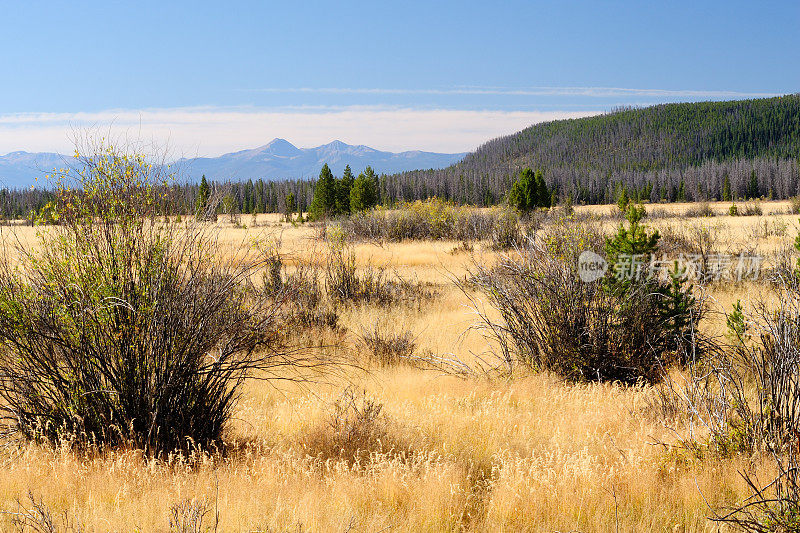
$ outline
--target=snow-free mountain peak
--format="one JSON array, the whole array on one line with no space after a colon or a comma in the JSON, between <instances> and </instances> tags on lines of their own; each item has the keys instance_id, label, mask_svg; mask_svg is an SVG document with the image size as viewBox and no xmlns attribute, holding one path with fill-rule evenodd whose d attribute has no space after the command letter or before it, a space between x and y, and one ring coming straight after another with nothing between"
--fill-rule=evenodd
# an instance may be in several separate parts
<instances>
[{"instance_id":1,"label":"snow-free mountain peak","mask_svg":"<svg viewBox=\"0 0 800 533\"><path fill-rule=\"evenodd\" d=\"M348 164L356 174L369 165L378 173L393 173L416 169L443 168L463 158L464 154L444 154L418 151L397 153L381 151L362 145L351 145L338 140L312 148L298 148L285 139L277 138L265 145L255 149L225 154L215 158L201 158L182 160L184 170L191 178L203 175L210 179L221 180L239 180L258 179L273 180L278 179L315 178L324 164L328 164L334 174L340 175Z\"/></svg>"},{"instance_id":2,"label":"snow-free mountain peak","mask_svg":"<svg viewBox=\"0 0 800 533\"><path fill-rule=\"evenodd\" d=\"M276 138L266 144L258 147L229 153L216 157L183 158L178 161L182 180L198 181L203 174L210 180L224 181L228 180L241 181L262 179L269 180L307 178L316 178L322 166L327 163L335 175L341 175L345 166L349 165L356 175L369 165L378 173L393 173L417 169L444 168L462 159L465 154L446 154L416 151L396 153L378 150L364 145L351 145L339 140L312 148L299 148L284 138ZM17 151L0 157L0 187L18 188L30 186L46 172L63 165L71 157L53 153L32 153Z\"/></svg>"}]
</instances>

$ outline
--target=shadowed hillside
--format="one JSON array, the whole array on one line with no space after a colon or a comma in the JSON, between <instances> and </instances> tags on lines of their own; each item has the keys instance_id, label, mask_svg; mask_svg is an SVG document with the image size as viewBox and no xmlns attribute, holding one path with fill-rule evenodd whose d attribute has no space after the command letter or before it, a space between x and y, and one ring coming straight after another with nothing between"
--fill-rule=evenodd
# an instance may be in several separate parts
<instances>
[{"instance_id":1,"label":"shadowed hillside","mask_svg":"<svg viewBox=\"0 0 800 533\"><path fill-rule=\"evenodd\" d=\"M458 163L441 170L414 171L397 174L387 179L391 195L407 199L435 195L463 202L482 204L493 202L508 189L512 176L525 166L543 170L549 185L556 186L562 199L571 196L574 201L593 203L613 201L622 185L643 199L659 201L722 199L728 178L731 197L768 196L783 198L797 194L798 170L797 159L800 154L800 94L774 98L736 101L668 104L638 109L629 108L594 117L555 121L534 125L517 133L489 141Z\"/></svg>"}]
</instances>

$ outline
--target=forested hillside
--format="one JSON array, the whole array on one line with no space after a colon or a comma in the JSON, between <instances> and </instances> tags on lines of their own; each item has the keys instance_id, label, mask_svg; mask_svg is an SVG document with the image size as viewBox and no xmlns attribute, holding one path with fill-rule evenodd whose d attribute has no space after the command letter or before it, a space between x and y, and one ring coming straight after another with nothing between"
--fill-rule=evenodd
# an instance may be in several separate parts
<instances>
[{"instance_id":1,"label":"forested hillside","mask_svg":"<svg viewBox=\"0 0 800 533\"><path fill-rule=\"evenodd\" d=\"M458 163L442 170L412 171L391 176L387 181L390 197L415 198L435 195L461 202L482 204L496 201L509 187L514 175L522 168L528 167L543 171L548 185L557 189L560 197L571 196L575 202L595 203L612 201L623 184L632 192L652 201L722 199L728 183L732 195L741 197L751 194L781 198L798 194L798 159L800 155L800 94L774 98L720 102L668 104L638 109L624 109L598 116L538 124L514 134L489 141ZM752 188L754 177L757 191Z\"/></svg>"},{"instance_id":2,"label":"forested hillside","mask_svg":"<svg viewBox=\"0 0 800 533\"><path fill-rule=\"evenodd\" d=\"M667 104L638 109L623 109L599 116L537 124L511 135L491 140L456 164L441 170L419 170L378 177L378 202L387 205L435 196L461 204L492 205L502 201L523 167L542 172L547 188L554 192L554 200L581 203L613 203L624 188L629 197L650 202L721 200L760 197L780 199L800 194L800 93L776 98L737 101ZM286 212L289 197L290 209L307 210L314 195L315 180L256 180L241 182L210 182L213 196L226 199L226 205L239 213ZM47 191L23 189L0 191L0 217L17 219L38 211L51 197ZM192 213L198 203L199 183L172 186L170 210ZM365 169L353 168L355 175Z\"/></svg>"}]
</instances>

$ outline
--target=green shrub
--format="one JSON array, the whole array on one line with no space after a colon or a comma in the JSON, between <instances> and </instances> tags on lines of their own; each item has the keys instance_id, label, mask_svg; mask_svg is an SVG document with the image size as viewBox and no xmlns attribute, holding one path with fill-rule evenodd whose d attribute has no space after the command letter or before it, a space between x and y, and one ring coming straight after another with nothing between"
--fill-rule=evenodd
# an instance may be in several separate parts
<instances>
[{"instance_id":1,"label":"green shrub","mask_svg":"<svg viewBox=\"0 0 800 533\"><path fill-rule=\"evenodd\" d=\"M39 232L38 247L18 247L19 261L7 254L0 260L0 397L9 429L26 437L56 441L66 438L78 444L93 443L102 446L135 446L153 455L194 446L213 446L220 440L243 381L254 370L292 362L281 347L277 320L282 298L263 298L248 288L250 277L262 264L236 257L225 260L215 258L214 240L201 225L183 226L162 223L157 217L167 178L143 156L121 152L108 145L102 145L81 160L84 167L72 185L64 175L58 180L57 205L59 225Z\"/></svg>"},{"instance_id":2,"label":"green shrub","mask_svg":"<svg viewBox=\"0 0 800 533\"><path fill-rule=\"evenodd\" d=\"M508 194L508 203L519 211L529 211L541 207L550 207L551 203L551 194L545 183L543 175L540 170L533 172L530 168L526 168L520 171L518 178L512 186Z\"/></svg>"}]
</instances>

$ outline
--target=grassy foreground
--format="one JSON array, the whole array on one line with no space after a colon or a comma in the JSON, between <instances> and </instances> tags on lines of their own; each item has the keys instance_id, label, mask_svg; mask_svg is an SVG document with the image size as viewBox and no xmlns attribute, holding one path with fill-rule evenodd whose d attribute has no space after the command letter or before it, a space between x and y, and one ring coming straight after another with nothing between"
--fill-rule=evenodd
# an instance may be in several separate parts
<instances>
[{"instance_id":1,"label":"grassy foreground","mask_svg":"<svg viewBox=\"0 0 800 533\"><path fill-rule=\"evenodd\" d=\"M566 384L551 376L518 374L508 381L480 374L458 375L405 365L385 367L364 364L365 369L347 369L323 380L302 385L260 381L248 383L227 439L234 443L227 454L199 454L191 465L186 459L147 460L134 450L91 454L33 444L8 444L4 450L0 492L0 509L9 513L31 512L35 504L48 509L58 527L69 523L86 531L193 531L203 515L202 526L221 531L652 531L717 531L720 526L708 520L711 506L733 504L749 494L737 471L746 465L743 458L687 453L673 446L680 437L703 430L668 418L655 406L655 391L649 386L626 387L610 384ZM366 361L368 348L359 338L368 328L410 332L416 353L461 360L472 368L488 360L486 341L468 327L474 321L465 298L451 283L452 276L463 276L469 256L460 242L409 242L354 245L358 266L386 265L405 279L432 284L438 294L436 299L387 307L360 305L341 309L341 329L307 332L309 346ZM664 233L691 236L701 228L712 233L718 251L755 250L767 257L792 243L797 231L797 216L787 215L788 203L762 203L763 216L725 217L729 204L713 206L722 215L708 218L652 217L646 222ZM261 240L280 240L280 248L294 264L324 260L325 247L317 229L286 224L271 216L244 217L245 229L222 222L220 253ZM719 311L759 294L758 282L715 286L713 308ZM23 240L34 238L33 227L2 228ZM683 213L689 206L651 206L651 215L660 209ZM712 314L703 328L719 328L719 315ZM473 253L490 257L493 252L478 242ZM603 214L613 207L577 208ZM349 449L353 442L364 445L359 454ZM14 515L0 515L9 528Z\"/></svg>"}]
</instances>

